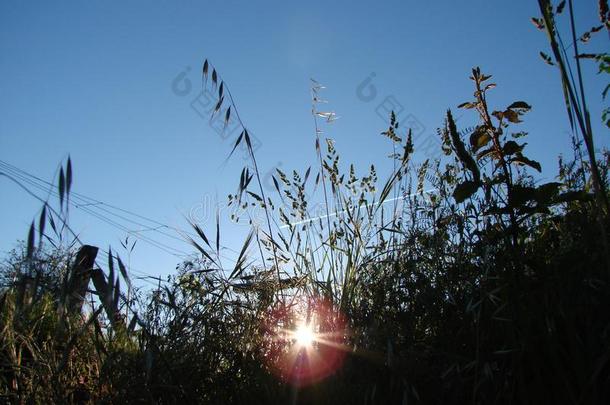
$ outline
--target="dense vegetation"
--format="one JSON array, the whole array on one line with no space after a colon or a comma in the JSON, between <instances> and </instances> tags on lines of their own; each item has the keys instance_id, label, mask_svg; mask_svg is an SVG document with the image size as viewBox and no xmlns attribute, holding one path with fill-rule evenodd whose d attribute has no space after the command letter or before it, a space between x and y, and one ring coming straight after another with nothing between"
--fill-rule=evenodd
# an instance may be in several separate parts
<instances>
[{"instance_id":1,"label":"dense vegetation","mask_svg":"<svg viewBox=\"0 0 610 405\"><path fill-rule=\"evenodd\" d=\"M388 142L394 169L386 182L379 182L374 166L364 177L342 164L334 143L322 135L323 120L332 120L334 114L318 110L322 87L312 83L317 163L303 174L278 172L273 179L277 196L265 196L247 127L240 120L228 86L208 60L203 64L204 83L218 93L216 112L227 122L236 118L243 129L232 150L243 144L252 158L241 174L238 192L228 199L245 222L254 209L264 213L262 225L254 223L233 268L227 269L220 264L220 227L210 233L194 222L191 242L197 254L179 266L177 274L151 291L137 290L130 280L129 268L110 248L100 261L97 248L84 246L68 225L68 206L72 185L72 164L62 167L57 184L58 206L45 201L38 219L32 225L26 242L5 259L2 268L3 291L0 300L0 397L13 403L136 403L420 403L433 404L544 403L601 404L610 402L610 265L608 204L610 153L595 155L590 119L582 90L580 64L571 75L571 66L555 25L557 15L573 16L571 0L554 7L540 0L542 17L533 22L548 34L552 52L542 58L559 70L573 133L574 157L560 157L556 181L541 184L535 177L541 165L527 154L526 135L518 126L532 107L522 100L497 108L488 104L487 95L496 85L478 68L472 69L473 97L459 106L478 120L477 126L459 130L450 110L438 132L444 154L441 160L412 164L413 142L409 128L402 128L394 115L379 141ZM293 332L303 320L315 322L315 333L322 337L312 346L327 362L319 373L309 373L297 357L289 367L284 362L294 345ZM610 31L607 2L599 1L601 25L582 35L580 43L597 32ZM610 71L607 54L587 54L606 72ZM312 204L320 204L325 215L311 216Z\"/></svg>"}]
</instances>

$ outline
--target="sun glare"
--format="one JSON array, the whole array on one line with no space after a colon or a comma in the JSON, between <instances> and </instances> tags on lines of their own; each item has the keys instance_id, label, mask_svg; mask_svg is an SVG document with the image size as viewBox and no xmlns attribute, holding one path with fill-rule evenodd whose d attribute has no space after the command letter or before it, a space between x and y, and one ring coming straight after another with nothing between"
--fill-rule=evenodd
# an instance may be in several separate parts
<instances>
[{"instance_id":1,"label":"sun glare","mask_svg":"<svg viewBox=\"0 0 610 405\"><path fill-rule=\"evenodd\" d=\"M287 310L283 305L276 308L270 308L268 313L263 317L264 345L263 358L273 373L286 382L298 387L304 387L322 380L336 372L342 365L346 354L349 350L345 344L347 333L346 321L343 315L327 300L314 298L302 298L302 302L298 302Z\"/></svg>"},{"instance_id":2,"label":"sun glare","mask_svg":"<svg viewBox=\"0 0 610 405\"><path fill-rule=\"evenodd\" d=\"M314 340L314 333L311 327L303 324L304 325L300 325L294 333L294 337L297 344L301 347L310 347Z\"/></svg>"}]
</instances>

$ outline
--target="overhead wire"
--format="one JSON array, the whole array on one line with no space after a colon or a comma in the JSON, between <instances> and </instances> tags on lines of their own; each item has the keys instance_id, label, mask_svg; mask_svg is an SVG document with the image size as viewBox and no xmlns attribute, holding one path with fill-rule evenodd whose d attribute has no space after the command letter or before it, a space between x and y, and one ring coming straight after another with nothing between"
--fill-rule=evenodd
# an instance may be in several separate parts
<instances>
[{"instance_id":1,"label":"overhead wire","mask_svg":"<svg viewBox=\"0 0 610 405\"><path fill-rule=\"evenodd\" d=\"M71 192L72 199L70 201L74 207L87 212L105 222L110 221L112 226L119 227L119 229L142 239L147 237L139 236L142 232L155 232L168 238L184 243L188 243L185 238L181 238L157 228L163 228L172 230L187 236L196 238L197 236L179 228L170 226L159 221L125 209L76 192ZM58 194L53 184L4 161L0 160L0 166L13 172L17 172L47 186L44 190L58 197ZM137 230L130 229L101 213L94 213L92 208L88 207L93 207L120 219L142 227L145 229ZM151 223L156 225L155 228L102 207L105 206ZM155 240L153 243L160 244L163 248L172 250L183 255L188 255L187 253ZM227 246L221 245L223 249L238 254L240 253ZM233 259L222 255L220 256L227 260L233 261ZM41 184L35 185L41 190ZM33 184L30 180L28 183Z\"/></svg>"},{"instance_id":2,"label":"overhead wire","mask_svg":"<svg viewBox=\"0 0 610 405\"><path fill-rule=\"evenodd\" d=\"M79 201L68 200L68 203L77 208L116 228L133 235L136 239L141 240L171 255L179 258L183 260L188 257L192 257L192 253L185 252L153 239L142 235L137 231L131 230L119 223L98 212L94 211L88 207L102 204L150 222L155 223L162 227L179 231L177 228L172 228L167 225L155 220L129 211L113 205L85 196L79 193L70 193ZM54 185L6 162L0 160L0 167L19 180L50 195L57 196L59 195ZM130 271L139 274L137 278L155 285L150 279L158 280L158 277L150 276L148 273L135 269L130 265ZM160 233L166 236L170 236L174 239L186 243L188 243L183 239L178 238L165 232ZM122 216L118 216L124 220L144 226L146 226L136 221L130 220ZM42 202L48 201L30 191L29 192ZM222 254L218 256L233 262L234 260ZM99 249L106 254L110 254L105 249ZM235 251L223 245L223 249ZM104 210L113 215L118 215ZM73 235L78 239L77 234Z\"/></svg>"}]
</instances>

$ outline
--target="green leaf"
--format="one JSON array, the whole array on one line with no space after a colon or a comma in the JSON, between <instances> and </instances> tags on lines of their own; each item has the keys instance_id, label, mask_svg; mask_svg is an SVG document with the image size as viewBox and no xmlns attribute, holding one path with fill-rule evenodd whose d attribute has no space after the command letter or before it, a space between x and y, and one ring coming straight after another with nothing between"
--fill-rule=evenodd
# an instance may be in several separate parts
<instances>
[{"instance_id":1,"label":"green leaf","mask_svg":"<svg viewBox=\"0 0 610 405\"><path fill-rule=\"evenodd\" d=\"M481 148L487 145L491 139L491 137L485 127L480 126L470 135L470 143L472 147L474 152L478 151Z\"/></svg>"},{"instance_id":2,"label":"green leaf","mask_svg":"<svg viewBox=\"0 0 610 405\"><path fill-rule=\"evenodd\" d=\"M595 200L594 194L590 193L581 190L579 191L570 191L563 193L559 195L554 199L554 203L564 203L578 201L587 202L591 202Z\"/></svg>"},{"instance_id":3,"label":"green leaf","mask_svg":"<svg viewBox=\"0 0 610 405\"><path fill-rule=\"evenodd\" d=\"M213 263L215 263L214 259L198 244L191 238L189 236L187 239L189 243L191 243L201 254L207 258Z\"/></svg>"},{"instance_id":4,"label":"green leaf","mask_svg":"<svg viewBox=\"0 0 610 405\"><path fill-rule=\"evenodd\" d=\"M524 156L519 153L519 154L511 159L511 162L514 163L521 165L526 165L535 169L539 172L541 172L541 166L539 162L530 159Z\"/></svg>"},{"instance_id":5,"label":"green leaf","mask_svg":"<svg viewBox=\"0 0 610 405\"><path fill-rule=\"evenodd\" d=\"M473 102L465 102L459 105L458 104L458 108L471 109L475 108L477 104Z\"/></svg>"},{"instance_id":6,"label":"green leaf","mask_svg":"<svg viewBox=\"0 0 610 405\"><path fill-rule=\"evenodd\" d=\"M561 183L555 182L551 182L543 184L537 187L535 191L538 204L544 205L548 205L551 201L557 194Z\"/></svg>"},{"instance_id":7,"label":"green leaf","mask_svg":"<svg viewBox=\"0 0 610 405\"><path fill-rule=\"evenodd\" d=\"M190 222L189 220L190 225L191 225L202 240L210 247L211 247L208 239L201 227L193 222Z\"/></svg>"},{"instance_id":8,"label":"green leaf","mask_svg":"<svg viewBox=\"0 0 610 405\"><path fill-rule=\"evenodd\" d=\"M469 198L476 192L481 185L479 181L465 181L462 183L457 185L453 193L453 196L456 201L456 203L460 203Z\"/></svg>"},{"instance_id":9,"label":"green leaf","mask_svg":"<svg viewBox=\"0 0 610 405\"><path fill-rule=\"evenodd\" d=\"M517 109L530 110L531 108L531 106L525 102L523 101L515 101L517 102L513 102L509 107L508 105L507 109Z\"/></svg>"},{"instance_id":10,"label":"green leaf","mask_svg":"<svg viewBox=\"0 0 610 405\"><path fill-rule=\"evenodd\" d=\"M504 113L500 111L493 111L492 114L498 121L502 120L504 116Z\"/></svg>"},{"instance_id":11,"label":"green leaf","mask_svg":"<svg viewBox=\"0 0 610 405\"><path fill-rule=\"evenodd\" d=\"M521 152L526 144L526 143L520 145L516 142L511 140L512 141L507 141L504 145L502 149L504 154L508 156L511 155Z\"/></svg>"},{"instance_id":12,"label":"green leaf","mask_svg":"<svg viewBox=\"0 0 610 405\"><path fill-rule=\"evenodd\" d=\"M235 267L229 276L228 280L231 280L236 277L240 275L244 268L244 265L247 257L246 253L254 235L254 228L252 228L249 233L244 242L242 248L236 261Z\"/></svg>"},{"instance_id":13,"label":"green leaf","mask_svg":"<svg viewBox=\"0 0 610 405\"><path fill-rule=\"evenodd\" d=\"M523 205L529 201L534 200L536 196L535 191L536 191L533 187L523 186L515 184L511 189L509 196L509 205L515 208L519 207Z\"/></svg>"},{"instance_id":14,"label":"green leaf","mask_svg":"<svg viewBox=\"0 0 610 405\"><path fill-rule=\"evenodd\" d=\"M502 113L503 117L507 119L510 122L515 123L519 123L523 121L519 119L519 114L515 111L511 109L507 109Z\"/></svg>"},{"instance_id":15,"label":"green leaf","mask_svg":"<svg viewBox=\"0 0 610 405\"><path fill-rule=\"evenodd\" d=\"M116 256L119 268L119 270L123 278L127 283L129 285L131 285L131 282L128 275L127 270L124 264L118 255Z\"/></svg>"},{"instance_id":16,"label":"green leaf","mask_svg":"<svg viewBox=\"0 0 610 405\"><path fill-rule=\"evenodd\" d=\"M103 273L100 269L93 269L91 273L91 277L98 296L101 298L107 297L108 293L108 285ZM104 300L102 299L102 303Z\"/></svg>"}]
</instances>

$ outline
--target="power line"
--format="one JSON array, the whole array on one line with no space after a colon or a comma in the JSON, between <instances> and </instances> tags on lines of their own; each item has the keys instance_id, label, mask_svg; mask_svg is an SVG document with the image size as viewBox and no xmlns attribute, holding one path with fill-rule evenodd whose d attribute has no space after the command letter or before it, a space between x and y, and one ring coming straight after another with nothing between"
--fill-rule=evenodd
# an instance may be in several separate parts
<instances>
[{"instance_id":1,"label":"power line","mask_svg":"<svg viewBox=\"0 0 610 405\"><path fill-rule=\"evenodd\" d=\"M78 208L83 205L88 205L93 206L97 205L101 206L105 206L152 223L160 227L177 230L168 225L128 210L116 206L76 192L71 192L71 195L76 197L84 202L77 207ZM19 172L24 175L32 178L51 187L51 191L56 187L51 183L27 172L15 166L1 160L0 163L1 164ZM149 228L148 226L136 221L124 217L100 207L100 209L112 215L119 217L137 225ZM169 237L177 238L173 235L165 234ZM182 239L177 239L182 241Z\"/></svg>"},{"instance_id":2,"label":"power line","mask_svg":"<svg viewBox=\"0 0 610 405\"><path fill-rule=\"evenodd\" d=\"M138 279L155 286L159 284L149 280L155 280L159 282L163 282L165 284L170 282L167 280L163 280L159 277L152 276L144 272L137 269L130 265L129 268L129 273L140 274L140 276L132 277L128 277L131 279ZM40 189L39 185L31 182L27 179L23 179L18 176L19 180L1 171L0 175L5 175L21 187L33 197L41 202L46 203L44 199L33 192L21 183L18 180L24 181ZM66 224L66 229L74 236L74 240L78 242L80 246L84 246L84 244L76 233L72 230L70 226ZM112 255L109 251L102 248L97 248L103 253L114 260L119 255ZM49 210L57 216L61 215L55 211L52 207L48 206ZM97 267L101 269L99 262L99 256L94 262ZM224 269L220 269L218 270L227 271ZM44 189L41 191L49 191Z\"/></svg>"},{"instance_id":3,"label":"power line","mask_svg":"<svg viewBox=\"0 0 610 405\"><path fill-rule=\"evenodd\" d=\"M111 219L86 207L77 206L74 201L68 201L69 204L83 211L107 224L124 232L126 232L141 240L154 246L168 254L178 257L189 255L188 253L172 247L161 242L155 240L151 238L136 234L133 230L131 230ZM17 173L10 173L22 181L44 192L49 192L51 195L58 196L57 192L50 190L31 180Z\"/></svg>"},{"instance_id":4,"label":"power line","mask_svg":"<svg viewBox=\"0 0 610 405\"><path fill-rule=\"evenodd\" d=\"M189 243L184 239L160 230L159 228L164 228L173 230L192 237L196 237L195 235L155 220L114 205L110 204L104 202L80 193L72 192L71 196L75 197L68 202L73 206L83 211L112 226L160 249L169 254L182 258L191 254L140 234L146 232L151 231L180 242L185 243ZM39 189L55 196L58 196L55 186L51 183L4 161L0 160L0 167L3 167L22 180ZM100 210L108 214L127 222L143 227L145 229L139 230L132 230L112 219L102 213L93 211L95 209ZM103 207L104 206L113 209L143 220L156 225L152 227L139 221L134 220ZM240 253L226 246L222 246L222 248L238 254ZM221 254L219 256L227 260L233 261L234 259L229 258ZM47 187L41 185L41 183L47 186Z\"/></svg>"}]
</instances>

